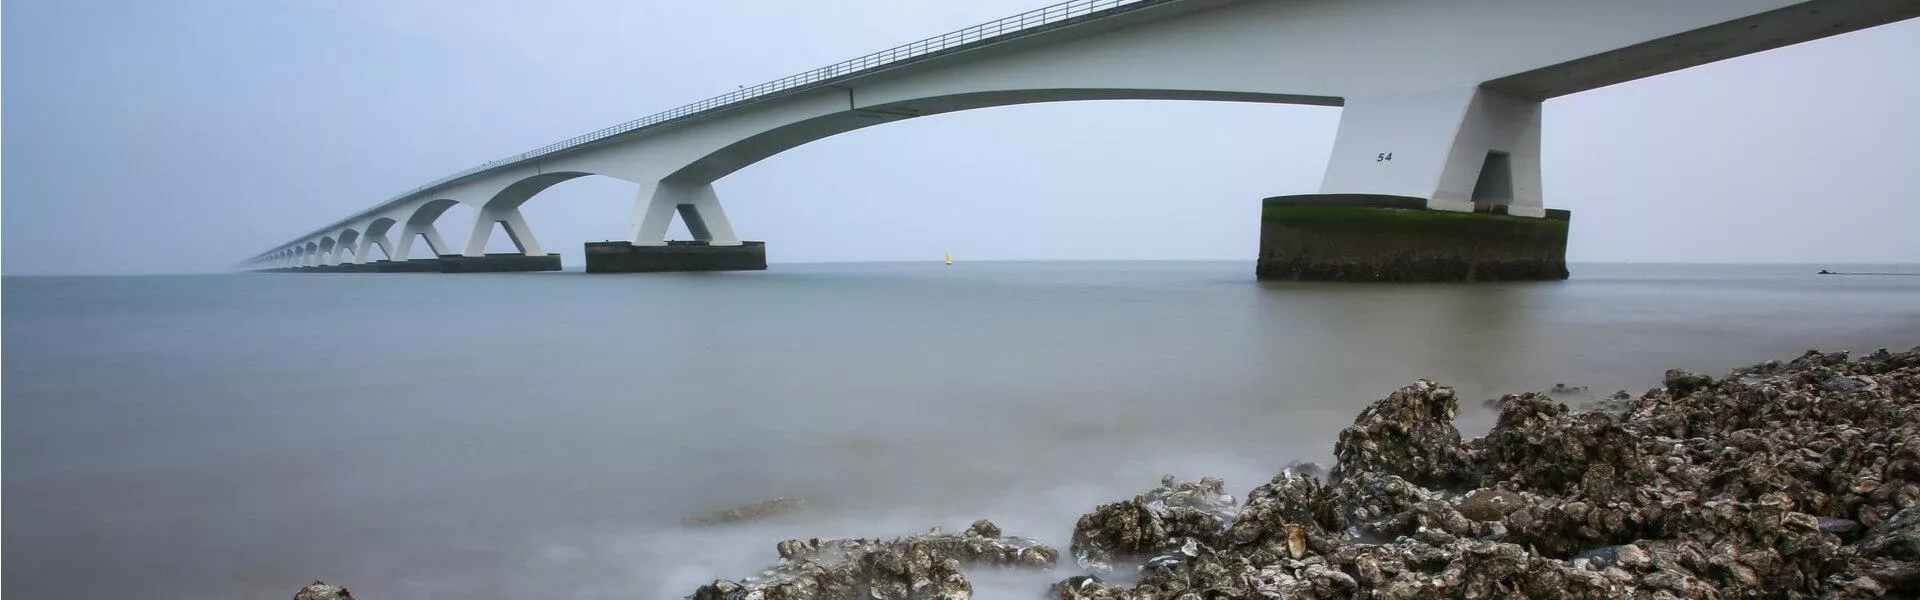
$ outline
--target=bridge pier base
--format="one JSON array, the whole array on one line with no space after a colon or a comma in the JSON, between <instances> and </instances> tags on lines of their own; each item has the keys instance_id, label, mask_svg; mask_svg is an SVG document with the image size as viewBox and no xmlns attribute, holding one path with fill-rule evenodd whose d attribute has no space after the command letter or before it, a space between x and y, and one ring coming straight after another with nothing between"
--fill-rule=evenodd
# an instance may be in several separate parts
<instances>
[{"instance_id":1,"label":"bridge pier base","mask_svg":"<svg viewBox=\"0 0 1920 600\"><path fill-rule=\"evenodd\" d=\"M707 271L766 270L765 242L747 241L737 245L714 245L698 241L672 241L662 245L637 245L623 241L589 242L585 244L586 269L587 273L627 273Z\"/></svg>"},{"instance_id":2,"label":"bridge pier base","mask_svg":"<svg viewBox=\"0 0 1920 600\"><path fill-rule=\"evenodd\" d=\"M374 263L376 272L385 273L416 272L442 272L439 259L411 259L409 260L385 260Z\"/></svg>"},{"instance_id":3,"label":"bridge pier base","mask_svg":"<svg viewBox=\"0 0 1920 600\"><path fill-rule=\"evenodd\" d=\"M561 257L557 254L533 255L532 256L516 253L497 253L476 257L460 255L441 255L437 261L441 273L512 272L537 271L561 271Z\"/></svg>"},{"instance_id":4,"label":"bridge pier base","mask_svg":"<svg viewBox=\"0 0 1920 600\"><path fill-rule=\"evenodd\" d=\"M1429 209L1425 198L1364 194L1315 194L1268 198L1263 203L1260 252L1255 274L1258 280L1387 282L1439 282L1561 280L1569 277L1564 258L1570 214L1564 210L1545 210L1542 217L1511 216L1507 205L1474 203L1471 213Z\"/></svg>"}]
</instances>

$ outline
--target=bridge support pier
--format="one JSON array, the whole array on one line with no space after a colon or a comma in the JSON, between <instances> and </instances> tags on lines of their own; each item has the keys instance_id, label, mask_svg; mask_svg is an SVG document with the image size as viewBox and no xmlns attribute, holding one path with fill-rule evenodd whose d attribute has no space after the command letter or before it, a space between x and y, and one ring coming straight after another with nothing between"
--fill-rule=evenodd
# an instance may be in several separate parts
<instances>
[{"instance_id":1,"label":"bridge support pier","mask_svg":"<svg viewBox=\"0 0 1920 600\"><path fill-rule=\"evenodd\" d=\"M1269 198L1263 203L1258 279L1333 281L1443 281L1554 280L1567 278L1564 255L1570 213L1543 207L1540 182L1540 101L1475 86L1380 97L1347 98L1332 155L1319 194Z\"/></svg>"},{"instance_id":2,"label":"bridge support pier","mask_svg":"<svg viewBox=\"0 0 1920 600\"><path fill-rule=\"evenodd\" d=\"M1562 210L1545 210L1542 217L1513 216L1506 205L1474 203L1472 212L1430 209L1423 198L1357 194L1318 194L1267 198L1262 208L1261 247L1255 275L1259 280L1421 282L1560 280L1569 277L1564 258L1570 214Z\"/></svg>"},{"instance_id":3,"label":"bridge support pier","mask_svg":"<svg viewBox=\"0 0 1920 600\"><path fill-rule=\"evenodd\" d=\"M480 256L454 255L441 255L438 260L439 271L443 273L511 272L534 271L558 271L562 268L560 254L546 254L534 256L517 253L493 253Z\"/></svg>"},{"instance_id":4,"label":"bridge support pier","mask_svg":"<svg viewBox=\"0 0 1920 600\"><path fill-rule=\"evenodd\" d=\"M437 273L442 271L440 259L409 259L407 260L384 260L373 263L376 272L384 273L429 272Z\"/></svg>"},{"instance_id":5,"label":"bridge support pier","mask_svg":"<svg viewBox=\"0 0 1920 600\"><path fill-rule=\"evenodd\" d=\"M629 241L590 242L585 244L586 269L588 273L766 270L765 243L740 240L730 223L710 182L673 181L664 179L642 188L630 218ZM675 214L681 218L693 241L666 241L665 236Z\"/></svg>"},{"instance_id":6,"label":"bridge support pier","mask_svg":"<svg viewBox=\"0 0 1920 600\"><path fill-rule=\"evenodd\" d=\"M716 245L701 241L680 241L666 242L662 245L638 245L622 241L590 242L585 244L586 272L591 273L633 273L656 272L766 270L765 246L763 242L748 241L733 245Z\"/></svg>"}]
</instances>

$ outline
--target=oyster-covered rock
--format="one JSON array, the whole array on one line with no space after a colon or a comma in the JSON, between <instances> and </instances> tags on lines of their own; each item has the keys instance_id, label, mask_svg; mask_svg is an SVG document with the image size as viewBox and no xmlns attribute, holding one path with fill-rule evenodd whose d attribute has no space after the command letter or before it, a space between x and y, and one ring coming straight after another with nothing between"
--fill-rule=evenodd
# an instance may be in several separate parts
<instances>
[{"instance_id":1,"label":"oyster-covered rock","mask_svg":"<svg viewBox=\"0 0 1920 600\"><path fill-rule=\"evenodd\" d=\"M1423 380L1369 406L1341 436L1328 481L1290 467L1253 491L1221 536L1208 537L1209 526L1181 529L1143 497L1097 509L1076 533L1076 548L1108 548L1100 557L1153 552L1130 587L1083 579L1053 589L1049 598L1161 600L1264 598L1822 598L1913 597L1920 592L1920 372L1920 349L1901 353L1878 351L1855 361L1840 353L1810 352L1792 361L1757 364L1716 379L1675 369L1663 377L1663 387L1634 398L1622 392L1577 412L1554 400L1578 390L1508 395L1493 403L1501 413L1487 436L1462 443L1452 423L1456 406L1452 389Z\"/></svg>"},{"instance_id":2,"label":"oyster-covered rock","mask_svg":"<svg viewBox=\"0 0 1920 600\"><path fill-rule=\"evenodd\" d=\"M1331 476L1334 483L1362 473L1393 475L1422 486L1450 486L1467 479L1470 473L1467 450L1454 423L1458 410L1458 400L1453 389L1426 379L1396 391L1362 411L1351 426L1340 433L1335 448L1336 463Z\"/></svg>"},{"instance_id":3,"label":"oyster-covered rock","mask_svg":"<svg viewBox=\"0 0 1920 600\"><path fill-rule=\"evenodd\" d=\"M968 567L1005 567L1047 569L1055 567L1059 552L1030 538L998 537L999 527L982 519L960 534L932 533L888 539L784 540L775 546L782 561L758 575L735 581L717 580L694 591L691 600L927 600L965 600L971 597L971 584L962 571Z\"/></svg>"},{"instance_id":4,"label":"oyster-covered rock","mask_svg":"<svg viewBox=\"0 0 1920 600\"><path fill-rule=\"evenodd\" d=\"M316 580L296 591L293 600L353 600L354 596L348 589L342 586L329 584L320 580Z\"/></svg>"},{"instance_id":5,"label":"oyster-covered rock","mask_svg":"<svg viewBox=\"0 0 1920 600\"><path fill-rule=\"evenodd\" d=\"M1136 562L1172 551L1189 542L1217 546L1238 512L1234 497L1226 493L1223 480L1204 476L1198 483L1182 482L1167 474L1159 486L1131 499L1102 505L1083 515L1075 525L1069 550L1080 567L1096 571L1110 570L1114 562Z\"/></svg>"}]
</instances>

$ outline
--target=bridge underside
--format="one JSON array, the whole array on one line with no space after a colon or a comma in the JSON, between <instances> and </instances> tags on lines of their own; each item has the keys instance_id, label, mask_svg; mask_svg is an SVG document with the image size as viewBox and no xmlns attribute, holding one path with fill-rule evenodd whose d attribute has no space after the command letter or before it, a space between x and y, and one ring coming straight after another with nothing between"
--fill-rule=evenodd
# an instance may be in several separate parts
<instances>
[{"instance_id":1,"label":"bridge underside","mask_svg":"<svg viewBox=\"0 0 1920 600\"><path fill-rule=\"evenodd\" d=\"M1486 88L1529 99L1543 100L1649 77L1920 16L1920 3L1900 0L1813 0L1704 27L1486 81Z\"/></svg>"}]
</instances>

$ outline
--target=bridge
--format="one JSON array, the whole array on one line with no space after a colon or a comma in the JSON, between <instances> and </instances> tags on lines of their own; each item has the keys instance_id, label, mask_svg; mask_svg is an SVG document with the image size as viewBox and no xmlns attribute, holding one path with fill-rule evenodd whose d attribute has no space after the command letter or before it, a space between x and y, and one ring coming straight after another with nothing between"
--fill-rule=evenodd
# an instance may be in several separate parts
<instances>
[{"instance_id":1,"label":"bridge","mask_svg":"<svg viewBox=\"0 0 1920 600\"><path fill-rule=\"evenodd\" d=\"M300 235L239 263L242 269L288 271L474 271L557 270L560 257L543 248L518 207L551 185L594 174L639 184L623 241L587 243L588 272L765 269L764 244L740 240L712 183L776 153L836 134L920 116L1015 104L1112 99L1231 101L1344 107L1320 194L1265 200L1260 277L1311 279L1563 279L1566 213L1545 208L1540 177L1541 103L1546 99L1919 16L1917 0L1072 0L770 81L486 163L430 182ZM464 248L449 248L435 222L456 203L474 209ZM487 255L487 241L497 223L518 252ZM676 214L694 239L670 242L664 238ZM424 243L439 258L408 260L416 243Z\"/></svg>"}]
</instances>

